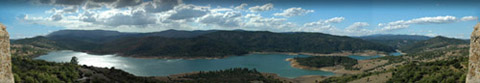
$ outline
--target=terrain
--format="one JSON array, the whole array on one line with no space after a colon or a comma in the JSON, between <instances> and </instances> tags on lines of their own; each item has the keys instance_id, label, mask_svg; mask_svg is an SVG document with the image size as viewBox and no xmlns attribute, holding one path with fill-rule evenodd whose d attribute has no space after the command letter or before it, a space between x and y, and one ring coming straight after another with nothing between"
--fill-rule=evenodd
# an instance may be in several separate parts
<instances>
[{"instance_id":1,"label":"terrain","mask_svg":"<svg viewBox=\"0 0 480 83\"><path fill-rule=\"evenodd\" d=\"M122 56L150 58L220 58L228 56L242 55L254 52L278 52L301 53L324 54L347 53L362 53L366 52L385 53L393 52L396 50L389 46L375 43L359 39L343 36L336 36L327 34L317 33L276 33L264 31L244 31L240 30L228 31L182 31L170 30L161 32L145 33L124 33L112 31L90 30L92 31L76 30L70 30L66 31L60 31L54 32L44 37L42 36L32 38L17 40L12 43L19 44L37 46L44 46L55 49L59 49L79 51L95 54L116 54ZM80 35L82 34L89 34L87 35Z\"/></svg>"},{"instance_id":2,"label":"terrain","mask_svg":"<svg viewBox=\"0 0 480 83\"><path fill-rule=\"evenodd\" d=\"M74 63L58 63L32 59L33 56L37 56L45 53L52 48L35 47L30 45L16 45L20 47L12 48L12 68L15 80L16 83L84 83L130 83L134 82L149 83L169 83L173 82L178 83L205 82L215 83L230 82L238 83L251 82L257 82L280 83L288 80L279 80L282 79L286 79L276 76L275 74L261 73L254 69L240 68L236 68L214 71L201 71L197 73L184 74L180 75L176 75L161 77L139 77L118 69L113 68L102 68L82 65L78 65Z\"/></svg>"},{"instance_id":3,"label":"terrain","mask_svg":"<svg viewBox=\"0 0 480 83\"><path fill-rule=\"evenodd\" d=\"M377 34L375 35L364 36L356 37L357 38L358 38L369 41L386 45L391 46L395 48L402 48L404 46L415 43L421 41L427 40L431 38L431 37L416 35L399 35L381 34Z\"/></svg>"},{"instance_id":4,"label":"terrain","mask_svg":"<svg viewBox=\"0 0 480 83\"><path fill-rule=\"evenodd\" d=\"M188 36L144 36L146 33L110 33L104 36L113 39L80 37L71 36L67 37L42 36L31 38L19 39L12 42L13 65L14 75L17 82L140 82L239 82L307 82L305 83L317 82L328 83L333 82L342 83L351 82L355 83L372 82L387 82L391 83L404 82L463 82L466 69L466 58L468 55L468 43L464 40L442 37L436 37L425 40L419 40L414 43L401 45L398 47L390 46L369 40L340 36L336 36L318 33L283 33L261 32L239 31L205 31ZM320 68L330 70L338 74L335 76L304 76L291 79L279 77L274 74L262 73L258 72L254 69L238 68L214 71L196 72L174 75L163 77L141 77L135 76L114 68L101 68L77 65L69 63L57 63L34 60L31 58L56 50L71 50L84 51L94 53L114 53L118 51L125 51L119 55L137 57L141 56L146 57L142 54L138 55L127 55L130 53L135 54L135 52L152 53L161 49L160 53L164 53L171 58L179 58L176 56L189 57L225 57L229 55L240 55L244 53L290 53L319 54L328 53L333 54L347 50L352 50L346 53L348 53L379 49L380 48L386 48L390 50L383 49L384 52L392 52L396 48L405 48L400 50L409 53L402 56L388 56L366 60L346 60L349 59L341 56L319 56L304 58L297 58L291 63L297 62L298 65L313 68ZM206 52L204 51L221 51L216 54L207 54L198 56L189 55L188 53ZM332 59L340 62L329 65L319 64L324 62L325 57L332 57ZM313 47L316 45L321 46L327 45L336 49L325 49ZM420 51L410 51L407 49L421 48ZM261 43L273 43L270 45L256 45ZM95 49L98 51L91 51L87 49ZM237 76L241 72L246 74ZM43 77L41 78L35 78L30 76ZM243 78L241 79L228 79L230 78ZM243 42L248 42L253 44L241 43ZM169 49L175 49L176 51L171 50L166 52ZM171 46L173 45L179 45L179 47ZM183 52L188 54L177 54ZM186 34L192 31L185 31ZM80 38L78 40L70 38ZM314 41L312 42L302 42L304 41ZM213 46L210 50L208 46ZM323 49L321 50L311 50L313 49Z\"/></svg>"},{"instance_id":5,"label":"terrain","mask_svg":"<svg viewBox=\"0 0 480 83\"><path fill-rule=\"evenodd\" d=\"M440 37L436 37L428 40L420 41L407 46L415 46L411 48L421 48L420 51L406 51L410 53L402 56L389 56L372 59L370 60L384 60L389 62L378 65L371 69L361 71L365 73L350 74L346 74L324 78L317 78L320 79L324 79L319 82L325 83L329 83L333 82L340 83L363 83L367 82L384 83L395 83L416 82L439 83L437 82L446 83L460 83L465 82L468 60L468 43L463 40L450 38ZM429 42L431 43L424 43Z\"/></svg>"}]
</instances>

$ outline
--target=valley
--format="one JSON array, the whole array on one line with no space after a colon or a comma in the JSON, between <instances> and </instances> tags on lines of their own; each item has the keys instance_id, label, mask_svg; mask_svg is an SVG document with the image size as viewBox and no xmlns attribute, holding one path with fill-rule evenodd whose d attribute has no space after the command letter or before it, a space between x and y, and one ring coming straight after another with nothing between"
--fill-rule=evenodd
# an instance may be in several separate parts
<instances>
[{"instance_id":1,"label":"valley","mask_svg":"<svg viewBox=\"0 0 480 83\"><path fill-rule=\"evenodd\" d=\"M260 75L268 78L266 79L295 83L299 82L308 83L316 81L319 82L361 82L370 81L381 82L396 81L390 77L398 75L392 72L400 73L402 71L394 71L403 68L403 65L413 62L432 63L444 60L453 57L465 57L464 50L469 47L464 45L467 43L457 41L465 41L454 39L441 37L437 37L426 40L419 40L418 42L401 47L404 48L417 48L430 49L423 51L414 51L416 52L407 51L406 55L398 56L399 53L386 53L391 51L384 51L366 50L346 51L334 53L336 51L327 52L331 54L323 54L319 51L311 51L321 53L309 53L308 49L305 49L305 52L284 52L280 51L276 52L246 52L246 54L227 56L202 56L179 55L183 57L170 57L176 55L168 55L168 58L161 56L164 58L136 55L124 55L120 54L110 55L92 55L88 50L81 50L86 53L78 52L73 51L86 48L75 48L75 45L68 45L65 39L61 40L44 37L31 38L23 39L12 42L12 52L26 59L32 58L50 61L62 63L63 62L68 62L72 56L80 57L79 62L84 65L80 72L92 72L88 68L100 69L105 68L123 71L133 74L132 78L145 79L155 80L165 82L170 82L174 81L181 82L187 82L183 75L189 75L198 74L198 71L216 71L224 69L239 67L243 68L254 69L259 72L266 72ZM340 65L331 65L323 67L311 67L298 64L292 59L300 57L306 58L317 57L338 57L353 58L358 62L348 66ZM431 43L423 44L415 44L418 43L430 42L428 41L437 41L442 43L432 45ZM114 77L102 77L103 78L112 81L122 81ZM153 72L147 72L152 70L147 68L153 68L153 70L162 70L169 73ZM153 64L168 64L169 65L157 66L161 69L154 69ZM394 49L400 49L402 48L390 47L388 45L378 44L378 46L383 46ZM387 78L379 78L373 75L387 75ZM94 44L90 43L84 43L84 45L101 45L101 43ZM184 66L190 64L189 68L179 67L178 66ZM273 48L281 50L282 47L271 47ZM121 62L136 62L138 64L126 63ZM70 43L79 41L76 40L69 40ZM180 69L192 69L185 71L186 70L177 71ZM60 50L74 50L72 51L58 51ZM140 64L146 65L143 68ZM146 63L138 63L142 61L146 62ZM92 53L95 54L104 54L102 53ZM180 41L175 38L174 41ZM233 63L230 61L239 61ZM99 77L90 77L94 79ZM152 63L152 62L159 62L161 63ZM168 71L172 69L176 71ZM179 39L183 41L186 39ZM366 43L371 42L367 40ZM147 63L151 63L149 66Z\"/></svg>"}]
</instances>

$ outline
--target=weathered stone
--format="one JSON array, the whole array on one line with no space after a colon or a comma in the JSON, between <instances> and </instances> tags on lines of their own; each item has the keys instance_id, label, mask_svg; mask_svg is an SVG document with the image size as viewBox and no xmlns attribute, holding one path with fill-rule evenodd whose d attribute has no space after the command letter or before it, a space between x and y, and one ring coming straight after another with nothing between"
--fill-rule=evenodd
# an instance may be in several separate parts
<instances>
[{"instance_id":1,"label":"weathered stone","mask_svg":"<svg viewBox=\"0 0 480 83\"><path fill-rule=\"evenodd\" d=\"M0 24L0 83L14 83L14 79L13 74L11 68L12 67L11 62L10 46L10 42L8 32L6 31L6 27L4 25Z\"/></svg>"},{"instance_id":2,"label":"weathered stone","mask_svg":"<svg viewBox=\"0 0 480 83\"><path fill-rule=\"evenodd\" d=\"M469 64L469 68L466 80L466 83L480 83L480 62L479 64L480 58L480 24L479 22L474 28L474 29L471 35L470 44Z\"/></svg>"}]
</instances>

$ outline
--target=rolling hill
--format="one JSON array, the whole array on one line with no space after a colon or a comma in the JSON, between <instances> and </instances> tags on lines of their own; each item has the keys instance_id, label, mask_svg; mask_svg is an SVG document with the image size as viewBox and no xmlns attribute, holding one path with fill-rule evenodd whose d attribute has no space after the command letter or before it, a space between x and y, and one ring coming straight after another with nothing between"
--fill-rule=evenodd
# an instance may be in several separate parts
<instances>
[{"instance_id":1,"label":"rolling hill","mask_svg":"<svg viewBox=\"0 0 480 83\"><path fill-rule=\"evenodd\" d=\"M357 37L358 38L369 41L386 45L391 46L396 48L400 48L407 45L415 43L421 41L430 39L431 37L416 35L398 35L380 34L376 34L378 35L373 35Z\"/></svg>"},{"instance_id":2,"label":"rolling hill","mask_svg":"<svg viewBox=\"0 0 480 83\"><path fill-rule=\"evenodd\" d=\"M66 31L60 31L54 32L43 38L55 42L56 45L66 49L78 51L84 51L97 54L117 54L125 56L152 57L150 56L159 57L221 57L233 55L241 55L253 52L271 52L320 53L325 54L341 52L361 52L367 50L373 50L385 52L393 52L394 48L388 46L354 38L343 36L337 36L320 33L278 33L262 31L244 31L240 30L228 31L185 31L169 30L160 32L144 33L124 33L112 31L90 30L70 30Z\"/></svg>"},{"instance_id":3,"label":"rolling hill","mask_svg":"<svg viewBox=\"0 0 480 83\"><path fill-rule=\"evenodd\" d=\"M448 46L453 45L467 44L470 42L468 41L459 39L443 37L444 36L438 36L427 40L421 41L411 44L405 46L399 49L402 50L404 52L409 53L413 53L422 51L426 51L431 50Z\"/></svg>"}]
</instances>

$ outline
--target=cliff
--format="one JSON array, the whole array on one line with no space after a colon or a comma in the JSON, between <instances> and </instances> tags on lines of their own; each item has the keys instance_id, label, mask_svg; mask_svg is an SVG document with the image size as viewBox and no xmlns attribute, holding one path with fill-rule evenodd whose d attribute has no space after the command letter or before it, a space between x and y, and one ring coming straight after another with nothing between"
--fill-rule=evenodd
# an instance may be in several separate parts
<instances>
[{"instance_id":1,"label":"cliff","mask_svg":"<svg viewBox=\"0 0 480 83\"><path fill-rule=\"evenodd\" d=\"M10 48L10 42L8 32L6 31L6 27L4 25L0 24L0 82L3 83L14 83L14 79L12 71L11 59Z\"/></svg>"},{"instance_id":2,"label":"cliff","mask_svg":"<svg viewBox=\"0 0 480 83\"><path fill-rule=\"evenodd\" d=\"M471 40L470 46L469 63L469 68L466 80L467 80L466 83L480 83L480 65L479 61L480 61L480 28L480 23L478 23L474 28L473 33L472 31L470 42Z\"/></svg>"}]
</instances>

